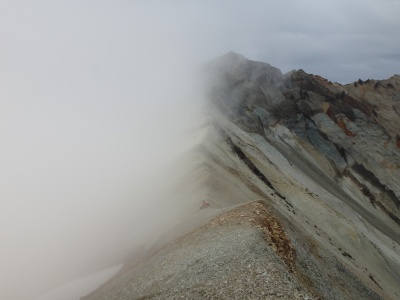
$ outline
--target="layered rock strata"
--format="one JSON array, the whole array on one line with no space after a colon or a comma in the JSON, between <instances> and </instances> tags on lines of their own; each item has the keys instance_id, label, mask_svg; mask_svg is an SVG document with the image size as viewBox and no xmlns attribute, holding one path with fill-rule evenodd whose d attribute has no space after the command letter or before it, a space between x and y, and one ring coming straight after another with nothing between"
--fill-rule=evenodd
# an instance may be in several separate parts
<instances>
[{"instance_id":1,"label":"layered rock strata","mask_svg":"<svg viewBox=\"0 0 400 300\"><path fill-rule=\"evenodd\" d=\"M84 299L250 299L400 299L400 213L399 209L400 179L400 77L396 75L386 80L359 80L345 86L299 70L283 74L277 69L265 63L250 61L235 53L229 53L205 65L204 69L206 94L209 103L203 124L195 134L201 137L200 142L187 153L187 159L193 163L176 187L177 198L189 213L175 217L182 237L163 247L174 235L169 235L139 260L132 261L112 280ZM210 204L206 209L198 209L203 200ZM192 232L194 225L204 224Z\"/></svg>"}]
</instances>

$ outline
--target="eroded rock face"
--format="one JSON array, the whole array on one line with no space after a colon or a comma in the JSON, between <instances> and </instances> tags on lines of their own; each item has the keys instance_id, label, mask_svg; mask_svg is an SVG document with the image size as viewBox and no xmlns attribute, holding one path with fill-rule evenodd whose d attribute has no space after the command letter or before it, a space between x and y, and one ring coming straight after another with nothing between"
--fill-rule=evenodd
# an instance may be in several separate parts
<instances>
[{"instance_id":1,"label":"eroded rock face","mask_svg":"<svg viewBox=\"0 0 400 300\"><path fill-rule=\"evenodd\" d=\"M371 202L386 212L388 216L400 225L400 145L400 76L396 75L386 80L379 81L373 80L357 81L352 84L344 85L330 82L322 77L305 73L303 70L293 71L283 75L279 70L265 63L249 61L237 54L230 53L207 65L210 81L210 97L224 115L247 132L268 136L278 124L287 128L299 138L313 147L331 163L336 172L336 178L339 182L344 175L350 178L357 187L361 181L365 192Z\"/></svg>"},{"instance_id":2,"label":"eroded rock face","mask_svg":"<svg viewBox=\"0 0 400 300\"><path fill-rule=\"evenodd\" d=\"M250 61L238 54L228 53L205 66L207 94L210 103L202 125L195 134L199 143L188 152L187 160L192 163L178 184L176 200L189 209L188 214L174 216L180 233L187 235L166 246L176 235L166 235L162 243L153 246L141 260L128 262L117 276L84 299L90 300L109 299L199 299L209 298L232 299L400 299L400 215L399 211L400 121L400 77L396 76L384 81L360 81L347 85L341 85L300 70L285 74L266 63ZM199 209L204 201L208 204L206 208ZM192 228L206 224L191 232Z\"/></svg>"}]
</instances>

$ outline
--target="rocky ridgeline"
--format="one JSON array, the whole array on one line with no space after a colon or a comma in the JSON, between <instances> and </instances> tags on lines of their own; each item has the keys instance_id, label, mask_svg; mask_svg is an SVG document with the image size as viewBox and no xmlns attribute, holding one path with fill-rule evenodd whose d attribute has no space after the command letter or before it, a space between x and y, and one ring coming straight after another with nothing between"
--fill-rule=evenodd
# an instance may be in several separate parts
<instances>
[{"instance_id":1,"label":"rocky ridgeline","mask_svg":"<svg viewBox=\"0 0 400 300\"><path fill-rule=\"evenodd\" d=\"M345 86L299 70L283 74L280 70L262 62L255 62L231 52L207 64L204 68L206 93L209 103L202 125L193 133L196 143L183 158L187 167L177 183L173 199L175 207L185 207L172 217L176 226L167 230L160 241L145 251L145 255L129 262L114 278L83 299L87 300L126 299L400 299L400 201L400 137L400 77L396 75L387 80L359 80Z\"/></svg>"},{"instance_id":2,"label":"rocky ridgeline","mask_svg":"<svg viewBox=\"0 0 400 300\"><path fill-rule=\"evenodd\" d=\"M265 63L250 61L239 55L231 52L207 65L207 72L212 75L207 78L210 86L210 97L223 113L233 122L248 132L258 133L266 137L277 124L284 126L305 142L309 144L328 159L335 171L338 180L344 176L350 179L359 187L372 204L385 211L387 215L400 225L400 76L396 75L386 80L359 80L351 84L343 85L331 82L319 76L306 73L302 70L282 74L279 70Z\"/></svg>"}]
</instances>

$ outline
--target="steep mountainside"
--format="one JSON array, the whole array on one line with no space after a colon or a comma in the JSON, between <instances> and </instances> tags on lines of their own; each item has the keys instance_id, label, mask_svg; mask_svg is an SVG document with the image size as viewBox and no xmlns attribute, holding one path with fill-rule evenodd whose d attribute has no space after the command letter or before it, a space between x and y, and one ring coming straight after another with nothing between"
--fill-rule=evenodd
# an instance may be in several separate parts
<instances>
[{"instance_id":1,"label":"steep mountainside","mask_svg":"<svg viewBox=\"0 0 400 300\"><path fill-rule=\"evenodd\" d=\"M201 141L186 154L192 165L176 188L177 197L190 213L177 217L177 227L186 228L179 233L187 235L163 247L156 246L139 260L128 263L117 276L84 299L272 299L400 299L400 101L400 76L396 75L384 81L370 80L341 85L300 70L283 74L277 69L265 63L250 61L235 53L229 53L205 65L205 84L209 106L202 125L195 134ZM203 209L198 208L203 200L211 204ZM171 240L173 236L167 234L163 242ZM189 230L201 223L205 224L193 231Z\"/></svg>"}]
</instances>

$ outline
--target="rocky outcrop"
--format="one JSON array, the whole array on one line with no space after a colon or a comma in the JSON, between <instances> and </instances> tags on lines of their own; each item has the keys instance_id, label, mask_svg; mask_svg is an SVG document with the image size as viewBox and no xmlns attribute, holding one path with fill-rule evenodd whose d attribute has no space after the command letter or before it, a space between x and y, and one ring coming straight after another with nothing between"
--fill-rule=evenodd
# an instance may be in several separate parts
<instances>
[{"instance_id":1,"label":"rocky outcrop","mask_svg":"<svg viewBox=\"0 0 400 300\"><path fill-rule=\"evenodd\" d=\"M364 82L360 80L352 84L344 85L333 83L319 76L308 74L301 70L285 74L265 63L249 61L237 54L229 53L207 66L207 72L211 73L209 96L223 113L233 122L247 132L269 135L277 124L285 127L328 159L335 169L337 181L343 176L360 179L374 198L373 202L386 212L397 223L400 217L400 151L399 147L400 125L400 116L398 112L400 105L400 76L396 75L387 80L380 81L368 80Z\"/></svg>"},{"instance_id":2,"label":"rocky outcrop","mask_svg":"<svg viewBox=\"0 0 400 300\"><path fill-rule=\"evenodd\" d=\"M165 239L149 249L141 259L129 262L117 276L84 299L202 299L207 298L230 299L390 299L400 299L400 251L399 172L400 160L399 137L400 77L396 76L384 81L360 80L348 85L341 85L300 70L285 74L266 63L250 61L240 55L231 52L211 62L204 67L206 93L209 104L202 126L193 134L199 136L198 143L187 154L187 160L192 163L176 188L183 197L176 197L191 213L174 217L181 238L169 243L177 235L165 234ZM208 204L206 208L198 209L204 201ZM198 224L204 224L191 232Z\"/></svg>"}]
</instances>

